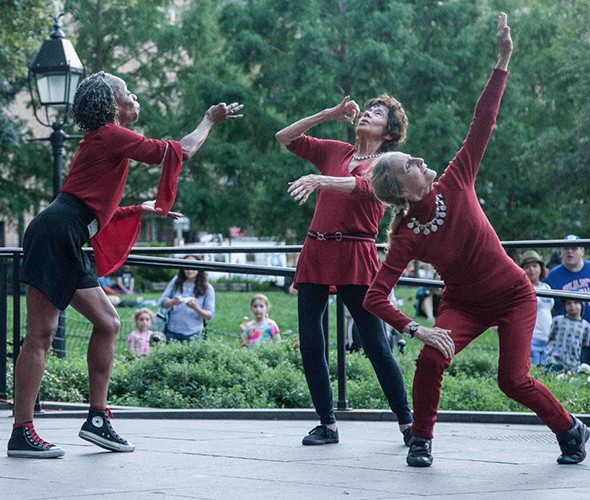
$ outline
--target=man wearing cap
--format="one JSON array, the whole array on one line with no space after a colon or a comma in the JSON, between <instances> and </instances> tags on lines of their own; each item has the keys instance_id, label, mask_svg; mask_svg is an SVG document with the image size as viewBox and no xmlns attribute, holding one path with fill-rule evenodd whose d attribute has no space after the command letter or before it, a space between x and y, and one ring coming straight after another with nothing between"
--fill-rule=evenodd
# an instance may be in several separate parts
<instances>
[{"instance_id":1,"label":"man wearing cap","mask_svg":"<svg viewBox=\"0 0 590 500\"><path fill-rule=\"evenodd\" d=\"M554 300L552 298L537 296L537 315L531 343L531 364L537 366L545 366L545 350L549 337L552 321L551 310L554 304ZM527 276L536 290L550 290L551 287L546 283L539 281L547 276L547 270L543 260L539 254L534 250L530 250L523 253L520 264Z\"/></svg>"},{"instance_id":2,"label":"man wearing cap","mask_svg":"<svg viewBox=\"0 0 590 500\"><path fill-rule=\"evenodd\" d=\"M554 267L543 281L549 285L552 289L576 292L590 292L590 261L584 259L584 248L580 246L561 247L561 260L562 264ZM553 315L561 315L565 314L565 309L562 301L556 301L553 310ZM590 322L590 306L587 302L584 308L583 318ZM575 235L569 235L564 238L565 241L580 240L579 236Z\"/></svg>"}]
</instances>

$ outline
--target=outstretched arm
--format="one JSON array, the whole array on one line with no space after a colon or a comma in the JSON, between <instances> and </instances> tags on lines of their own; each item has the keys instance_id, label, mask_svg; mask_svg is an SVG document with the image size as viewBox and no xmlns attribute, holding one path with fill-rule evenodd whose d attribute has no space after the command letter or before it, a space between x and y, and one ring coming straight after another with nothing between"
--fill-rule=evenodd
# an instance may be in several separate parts
<instances>
[{"instance_id":1,"label":"outstretched arm","mask_svg":"<svg viewBox=\"0 0 590 500\"><path fill-rule=\"evenodd\" d=\"M360 109L355 101L350 100L350 96L346 96L336 107L325 109L315 114L299 120L277 132L275 135L277 141L286 146L298 138L309 129L321 123L332 120L337 120L352 123L356 117L360 113Z\"/></svg>"},{"instance_id":2,"label":"outstretched arm","mask_svg":"<svg viewBox=\"0 0 590 500\"><path fill-rule=\"evenodd\" d=\"M243 109L243 105L235 102L228 105L224 103L220 103L209 108L198 127L191 133L181 139L180 142L182 146L183 160L188 160L199 150L207 138L209 133L213 126L228 120L240 119L244 116L238 113Z\"/></svg>"}]
</instances>

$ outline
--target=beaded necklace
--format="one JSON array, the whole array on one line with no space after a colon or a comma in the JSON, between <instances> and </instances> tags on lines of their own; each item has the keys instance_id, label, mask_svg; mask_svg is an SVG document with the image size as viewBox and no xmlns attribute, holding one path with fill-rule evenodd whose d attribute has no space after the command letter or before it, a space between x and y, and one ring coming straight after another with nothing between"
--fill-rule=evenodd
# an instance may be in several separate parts
<instances>
[{"instance_id":1,"label":"beaded necklace","mask_svg":"<svg viewBox=\"0 0 590 500\"><path fill-rule=\"evenodd\" d=\"M361 161L369 159L376 158L384 154L384 152L382 152L378 153L369 155L361 156L353 155L353 159L356 161Z\"/></svg>"},{"instance_id":2,"label":"beaded necklace","mask_svg":"<svg viewBox=\"0 0 590 500\"><path fill-rule=\"evenodd\" d=\"M423 224L418 221L415 217L412 217L410 221L407 225L408 228L413 230L414 234L419 234L421 232L427 236L432 232L436 232L440 226L442 226L447 215L447 207L445 203L443 195L440 193L436 195L435 202L436 208L434 217L430 221Z\"/></svg>"}]
</instances>

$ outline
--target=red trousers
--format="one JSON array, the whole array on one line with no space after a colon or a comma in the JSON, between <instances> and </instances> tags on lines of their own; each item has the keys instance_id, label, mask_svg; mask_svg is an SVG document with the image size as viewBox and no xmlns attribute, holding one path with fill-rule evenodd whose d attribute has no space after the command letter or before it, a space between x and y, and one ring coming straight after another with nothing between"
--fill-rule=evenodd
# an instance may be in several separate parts
<instances>
[{"instance_id":1,"label":"red trousers","mask_svg":"<svg viewBox=\"0 0 590 500\"><path fill-rule=\"evenodd\" d=\"M455 344L455 355L476 338L492 326L497 325L499 338L499 350L498 385L504 394L535 412L544 423L555 433L567 431L572 425L571 416L555 398L548 388L529 376L531 340L536 318L536 297L531 287L517 286L498 301L491 300L485 303L469 303L443 299L440 304L436 323L438 327L451 330L450 334ZM437 349L425 345L416 362L417 367L413 383L413 398L414 420L412 428L412 435L432 439L439 404L443 373L450 363Z\"/></svg>"}]
</instances>

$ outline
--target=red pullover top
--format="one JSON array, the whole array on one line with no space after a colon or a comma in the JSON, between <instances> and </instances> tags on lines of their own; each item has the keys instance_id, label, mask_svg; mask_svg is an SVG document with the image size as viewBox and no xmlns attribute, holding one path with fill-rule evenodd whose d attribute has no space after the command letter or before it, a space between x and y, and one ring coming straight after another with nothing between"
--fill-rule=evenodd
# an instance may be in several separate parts
<instances>
[{"instance_id":1,"label":"red pullover top","mask_svg":"<svg viewBox=\"0 0 590 500\"><path fill-rule=\"evenodd\" d=\"M149 164L162 164L163 168L156 200L156 206L162 208L164 216L168 213L175 199L178 179L182 165L182 147L178 141L170 141L150 140L126 128L113 124L107 124L95 130L87 131L80 143L61 191L72 195L83 201L95 216L100 230L91 240L95 255L97 270L100 276L112 273L125 261L139 233L142 211L141 206L119 207L128 174L129 159Z\"/></svg>"},{"instance_id":2,"label":"red pullover top","mask_svg":"<svg viewBox=\"0 0 590 500\"><path fill-rule=\"evenodd\" d=\"M339 141L318 139L303 135L286 146L290 151L315 165L323 175L337 177L355 177L356 186L351 194L331 189L319 189L315 209L310 229L322 233L356 233L377 235L379 223L385 212L385 206L373 196L367 170L371 162L359 165L349 173L348 167L355 150L352 145ZM332 240L320 241L310 238L306 238L298 261L294 284L305 283L336 285L369 285L379 268L379 262L375 244L371 242L345 240L341 241Z\"/></svg>"},{"instance_id":3,"label":"red pullover top","mask_svg":"<svg viewBox=\"0 0 590 500\"><path fill-rule=\"evenodd\" d=\"M462 147L426 197L418 202L411 203L409 213L402 221L400 227L391 244L385 260L370 288L364 301L364 307L401 332L411 320L392 305L387 297L411 259L430 263L436 268L445 284L443 299L455 305L486 304L493 308L494 303L503 302L518 286L532 287L524 272L504 251L496 234L481 208L474 187L478 169L494 126L508 73L495 68L476 106L473 121ZM435 196L442 192L447 208L447 216L436 232L425 235L421 232L415 234L408 224L413 216L422 224L431 220L435 213Z\"/></svg>"}]
</instances>

